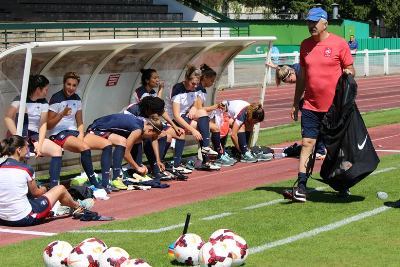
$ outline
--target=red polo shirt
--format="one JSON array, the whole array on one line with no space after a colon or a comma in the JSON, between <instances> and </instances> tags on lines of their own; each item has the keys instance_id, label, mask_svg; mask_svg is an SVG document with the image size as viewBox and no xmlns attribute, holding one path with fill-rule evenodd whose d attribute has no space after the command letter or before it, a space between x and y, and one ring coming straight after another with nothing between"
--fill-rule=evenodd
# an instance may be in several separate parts
<instances>
[{"instance_id":1,"label":"red polo shirt","mask_svg":"<svg viewBox=\"0 0 400 267\"><path fill-rule=\"evenodd\" d=\"M332 102L334 97L336 85L345 67L353 64L353 59L347 42L342 38L331 33L329 33L329 37L322 41L318 42L314 41L311 37L306 39L301 43L300 54L300 63L302 68L305 72L305 80L304 107L306 109L319 112L327 112Z\"/></svg>"}]
</instances>

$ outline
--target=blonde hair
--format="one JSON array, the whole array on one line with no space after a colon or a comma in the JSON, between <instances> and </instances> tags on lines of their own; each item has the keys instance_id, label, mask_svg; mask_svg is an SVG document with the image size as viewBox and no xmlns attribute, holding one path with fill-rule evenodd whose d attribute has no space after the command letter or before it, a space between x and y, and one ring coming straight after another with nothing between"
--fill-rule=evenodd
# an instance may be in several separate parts
<instances>
[{"instance_id":1,"label":"blonde hair","mask_svg":"<svg viewBox=\"0 0 400 267\"><path fill-rule=\"evenodd\" d=\"M283 66L276 69L276 73L275 77L277 86L279 86L283 80L284 80L289 77L292 72L293 74L293 68L290 67L286 65Z\"/></svg>"},{"instance_id":2,"label":"blonde hair","mask_svg":"<svg viewBox=\"0 0 400 267\"><path fill-rule=\"evenodd\" d=\"M80 76L75 72L68 72L66 73L65 73L63 78L63 82L64 84L67 80L68 79L74 79L78 81L78 85L80 81Z\"/></svg>"},{"instance_id":3,"label":"blonde hair","mask_svg":"<svg viewBox=\"0 0 400 267\"><path fill-rule=\"evenodd\" d=\"M202 73L201 70L197 68L193 65L188 65L187 68L187 70L185 74L185 78L186 80L190 80L195 77L199 78L200 79Z\"/></svg>"}]
</instances>

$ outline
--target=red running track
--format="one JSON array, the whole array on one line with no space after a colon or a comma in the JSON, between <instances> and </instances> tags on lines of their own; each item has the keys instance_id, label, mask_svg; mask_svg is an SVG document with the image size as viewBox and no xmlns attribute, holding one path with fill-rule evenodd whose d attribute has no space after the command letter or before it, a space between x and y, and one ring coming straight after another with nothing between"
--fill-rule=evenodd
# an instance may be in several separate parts
<instances>
[{"instance_id":1,"label":"red running track","mask_svg":"<svg viewBox=\"0 0 400 267\"><path fill-rule=\"evenodd\" d=\"M167 189L153 189L149 191L129 191L113 193L109 201L97 201L94 210L106 215L113 216L120 220L151 213L186 204L215 197L221 195L248 190L269 183L290 179L296 176L298 159L285 158L268 162L255 163L258 168L254 168L255 164L247 164L239 163L232 167L223 169L217 172L194 172L187 182L171 182L171 187ZM363 111L373 110L400 106L399 91L395 86L394 81L400 82L400 76L392 76L388 77L360 79L360 89L358 103ZM0 245L2 246L33 238L38 236L26 234L14 234L1 232L5 229L58 233L93 225L102 224L98 222L80 222L68 218L55 220L42 225L17 229L0 226ZM267 121L267 126L290 123L287 115L290 105L291 93L294 87L284 87L277 89L272 88L267 92L266 101L267 105L275 98L272 109L267 108L267 112L276 111L274 124L268 125L272 121ZM383 149L400 150L400 124L386 126L369 129L370 134L377 149ZM237 89L223 92L223 94L229 94L230 99L240 99L242 94L251 91L256 92L256 89ZM383 84L382 90L375 94L379 84ZM376 90L362 89L368 85ZM320 162L318 162L315 171L319 170ZM123 205L116 205L116 203L126 203Z\"/></svg>"},{"instance_id":2,"label":"red running track","mask_svg":"<svg viewBox=\"0 0 400 267\"><path fill-rule=\"evenodd\" d=\"M356 101L360 111L364 112L396 107L400 107L400 75L394 75L392 76L386 76L363 78L365 77L356 78L358 85L358 93ZM267 87L266 91L264 105L266 113L266 120L261 124L261 128L269 127L291 123L292 121L289 114L292 106L295 87L294 85L286 85L278 87L274 85ZM228 89L217 93L217 101L240 99L252 102L258 102L260 89L252 88Z\"/></svg>"}]
</instances>

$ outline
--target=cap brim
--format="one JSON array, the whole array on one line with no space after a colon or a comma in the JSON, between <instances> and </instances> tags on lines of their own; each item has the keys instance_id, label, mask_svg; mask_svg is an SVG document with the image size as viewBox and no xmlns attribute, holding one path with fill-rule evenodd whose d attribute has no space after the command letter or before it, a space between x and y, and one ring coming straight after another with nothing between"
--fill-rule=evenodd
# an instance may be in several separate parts
<instances>
[{"instance_id":1,"label":"cap brim","mask_svg":"<svg viewBox=\"0 0 400 267\"><path fill-rule=\"evenodd\" d=\"M312 21L317 22L321 19L321 17L317 16L309 16L305 19L308 21Z\"/></svg>"}]
</instances>

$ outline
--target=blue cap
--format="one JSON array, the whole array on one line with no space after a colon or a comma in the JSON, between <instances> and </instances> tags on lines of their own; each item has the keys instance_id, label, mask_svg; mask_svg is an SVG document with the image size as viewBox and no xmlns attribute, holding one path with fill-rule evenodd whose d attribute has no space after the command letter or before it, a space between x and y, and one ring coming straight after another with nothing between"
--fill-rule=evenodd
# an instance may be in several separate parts
<instances>
[{"instance_id":1,"label":"blue cap","mask_svg":"<svg viewBox=\"0 0 400 267\"><path fill-rule=\"evenodd\" d=\"M328 19L326 11L319 7L315 7L311 9L310 9L307 15L306 20L318 22L321 18L326 20Z\"/></svg>"}]
</instances>

